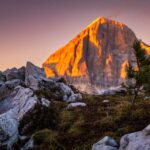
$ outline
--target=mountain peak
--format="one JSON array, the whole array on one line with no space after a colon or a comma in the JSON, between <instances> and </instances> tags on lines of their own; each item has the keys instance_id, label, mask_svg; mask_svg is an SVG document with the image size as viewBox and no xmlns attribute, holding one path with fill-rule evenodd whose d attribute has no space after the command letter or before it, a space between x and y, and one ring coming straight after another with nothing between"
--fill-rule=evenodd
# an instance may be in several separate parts
<instances>
[{"instance_id":1,"label":"mountain peak","mask_svg":"<svg viewBox=\"0 0 150 150\"><path fill-rule=\"evenodd\" d=\"M101 16L99 17L92 22L87 26L88 27L86 28L91 27L96 24L106 24L107 23L116 25L121 27L122 28L126 25L122 23L111 19L106 18L102 16Z\"/></svg>"},{"instance_id":2,"label":"mountain peak","mask_svg":"<svg viewBox=\"0 0 150 150\"><path fill-rule=\"evenodd\" d=\"M124 24L110 19L106 19L105 17L100 17L95 20L89 25L72 40L67 44L63 47L59 49L54 53L44 62L43 66L46 73L47 77L56 77L60 76L63 77L77 88L82 91L90 93L99 93L99 89L106 88L117 86L121 84L125 80L127 75L126 70L129 62L135 61L135 57L133 49L133 44L137 39L133 31Z\"/></svg>"},{"instance_id":3,"label":"mountain peak","mask_svg":"<svg viewBox=\"0 0 150 150\"><path fill-rule=\"evenodd\" d=\"M101 16L99 17L93 21L91 22L89 26L90 26L96 23L105 23L109 20L105 18L106 17Z\"/></svg>"}]
</instances>

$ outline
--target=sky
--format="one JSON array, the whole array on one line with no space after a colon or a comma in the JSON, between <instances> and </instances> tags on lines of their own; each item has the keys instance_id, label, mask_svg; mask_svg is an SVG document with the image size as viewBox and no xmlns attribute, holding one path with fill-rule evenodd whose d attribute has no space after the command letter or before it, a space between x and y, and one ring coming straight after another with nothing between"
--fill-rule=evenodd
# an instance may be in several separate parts
<instances>
[{"instance_id":1,"label":"sky","mask_svg":"<svg viewBox=\"0 0 150 150\"><path fill-rule=\"evenodd\" d=\"M135 33L138 38L143 40L145 43L150 44L150 4L150 0L88 0L0 0L0 70L5 70L8 68L25 66L27 61L30 61L37 65L41 67L43 62L48 58L48 56L58 49L66 44L79 33L88 25L94 20L100 16L104 16L104 17L122 22L132 29Z\"/></svg>"}]
</instances>

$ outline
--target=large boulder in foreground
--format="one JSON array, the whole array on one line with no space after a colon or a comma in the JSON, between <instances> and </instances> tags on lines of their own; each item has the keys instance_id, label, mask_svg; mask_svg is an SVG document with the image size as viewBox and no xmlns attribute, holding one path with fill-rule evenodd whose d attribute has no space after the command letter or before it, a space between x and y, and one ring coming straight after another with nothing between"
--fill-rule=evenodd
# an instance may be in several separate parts
<instances>
[{"instance_id":1,"label":"large boulder in foreground","mask_svg":"<svg viewBox=\"0 0 150 150\"><path fill-rule=\"evenodd\" d=\"M5 146L8 148L6 149L11 149L12 145L17 141L19 135L18 134L18 128L19 122L27 112L31 110L35 105L38 101L36 96L33 95L33 91L31 89L22 87L18 86L20 87L15 88L14 94L13 92L14 97L11 97L11 100L9 101L9 105L5 106L8 107L4 109L7 111L1 114L0 115L0 147Z\"/></svg>"},{"instance_id":2,"label":"large boulder in foreground","mask_svg":"<svg viewBox=\"0 0 150 150\"><path fill-rule=\"evenodd\" d=\"M122 137L120 142L120 146L119 150L150 150L150 125L149 125L142 131L141 131L133 133L127 134Z\"/></svg>"},{"instance_id":3,"label":"large boulder in foreground","mask_svg":"<svg viewBox=\"0 0 150 150\"><path fill-rule=\"evenodd\" d=\"M46 78L44 71L44 70L36 66L29 62L28 62L26 66L26 70L25 68L17 69L10 69L1 74L0 87L0 149L6 147L6 149L11 149L13 144L18 140L19 133L18 132L19 121L31 110L32 110L37 103L41 106L49 107L50 103L49 100L53 100L57 100L57 98L64 101L69 102L74 102L82 99L82 95L79 93L74 89L68 85L63 81L64 80L59 78L55 79L50 79ZM37 98L36 93L38 96L38 92L46 92L46 94L49 94L49 99L48 101L42 94L43 97ZM6 80L1 77L5 77L6 75Z\"/></svg>"},{"instance_id":4,"label":"large boulder in foreground","mask_svg":"<svg viewBox=\"0 0 150 150\"><path fill-rule=\"evenodd\" d=\"M112 138L108 136L105 136L104 138L96 143L92 146L92 150L118 150L117 146L118 148L118 146L115 140Z\"/></svg>"},{"instance_id":5,"label":"large boulder in foreground","mask_svg":"<svg viewBox=\"0 0 150 150\"><path fill-rule=\"evenodd\" d=\"M19 124L17 116L17 112L13 110L9 110L9 111L0 115L0 150L3 146L4 147L8 149L12 149L11 148L13 144L13 143L17 142L18 136L18 126Z\"/></svg>"}]
</instances>

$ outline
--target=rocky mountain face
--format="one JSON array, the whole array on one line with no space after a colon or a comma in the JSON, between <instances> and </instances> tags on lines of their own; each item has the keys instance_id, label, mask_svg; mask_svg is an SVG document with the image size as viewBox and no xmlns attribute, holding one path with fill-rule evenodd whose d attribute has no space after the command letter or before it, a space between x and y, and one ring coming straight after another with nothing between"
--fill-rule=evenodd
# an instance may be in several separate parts
<instances>
[{"instance_id":1,"label":"rocky mountain face","mask_svg":"<svg viewBox=\"0 0 150 150\"><path fill-rule=\"evenodd\" d=\"M115 87L121 84L126 78L126 68L129 62L135 62L134 50L132 48L134 42L137 38L130 28L123 24L119 22L107 19L103 17L100 17L93 22L78 35L66 45L58 50L53 54L44 62L43 66L46 73L47 77L56 77L60 76L63 77L70 83L80 90L89 93L99 93L101 89L109 88L111 87ZM146 48L148 53L150 53L149 47L142 43L143 47Z\"/></svg>"},{"instance_id":2,"label":"rocky mountain face","mask_svg":"<svg viewBox=\"0 0 150 150\"><path fill-rule=\"evenodd\" d=\"M66 84L65 84L61 78L53 79L47 79L43 69L40 68L36 66L29 62L28 62L26 66L19 69L13 68L0 73L0 149L12 149L12 145L18 140L19 136L19 134L18 129L20 120L30 111L34 109L34 108L37 104L41 106L39 107L45 106L43 107L48 107L50 103L50 100L48 100L43 97L38 97L36 93L43 91L49 93L51 95L50 99L61 100L67 102L74 102L82 100L82 98L81 94L74 90Z\"/></svg>"}]
</instances>

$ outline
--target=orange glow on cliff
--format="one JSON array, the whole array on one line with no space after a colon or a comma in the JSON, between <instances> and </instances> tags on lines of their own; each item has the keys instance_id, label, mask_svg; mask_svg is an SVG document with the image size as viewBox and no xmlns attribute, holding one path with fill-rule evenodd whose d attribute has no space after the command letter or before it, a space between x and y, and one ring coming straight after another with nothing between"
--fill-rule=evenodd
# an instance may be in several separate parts
<instances>
[{"instance_id":1,"label":"orange glow on cliff","mask_svg":"<svg viewBox=\"0 0 150 150\"><path fill-rule=\"evenodd\" d=\"M108 65L112 62L112 58L111 54L109 54L107 59L106 60L106 65Z\"/></svg>"},{"instance_id":2,"label":"orange glow on cliff","mask_svg":"<svg viewBox=\"0 0 150 150\"><path fill-rule=\"evenodd\" d=\"M113 62L112 57L112 55L110 53L106 59L106 66L105 71L109 79L112 79L112 72L111 63Z\"/></svg>"},{"instance_id":3,"label":"orange glow on cliff","mask_svg":"<svg viewBox=\"0 0 150 150\"><path fill-rule=\"evenodd\" d=\"M134 71L137 72L139 71L139 69L137 65L135 66L134 67Z\"/></svg>"},{"instance_id":4,"label":"orange glow on cliff","mask_svg":"<svg viewBox=\"0 0 150 150\"><path fill-rule=\"evenodd\" d=\"M147 54L150 55L150 46L147 45L142 42L141 45L142 48L146 50Z\"/></svg>"},{"instance_id":5,"label":"orange glow on cliff","mask_svg":"<svg viewBox=\"0 0 150 150\"><path fill-rule=\"evenodd\" d=\"M50 56L47 60L43 65L45 69L45 70L47 77L57 76L56 75L62 76L66 75L72 77L79 77L83 76L87 74L87 68L86 63L83 59L83 45L84 39L83 41L79 43L80 40L85 38L87 36L87 32L86 30L82 32L81 33L81 34L77 36L77 37L70 41L70 43L60 49ZM54 73L53 69L50 69L50 67L45 67L49 64L53 64L55 72ZM73 46L73 45L76 44L77 46L75 50Z\"/></svg>"},{"instance_id":6,"label":"orange glow on cliff","mask_svg":"<svg viewBox=\"0 0 150 150\"><path fill-rule=\"evenodd\" d=\"M122 64L121 66L121 70L120 75L122 79L125 79L127 76L127 68L129 65L128 60L125 60Z\"/></svg>"},{"instance_id":7,"label":"orange glow on cliff","mask_svg":"<svg viewBox=\"0 0 150 150\"><path fill-rule=\"evenodd\" d=\"M55 75L53 71L49 68L48 67L44 67L44 71L46 72L46 76L48 77L55 77ZM49 76L47 76L47 75L48 75Z\"/></svg>"}]
</instances>

